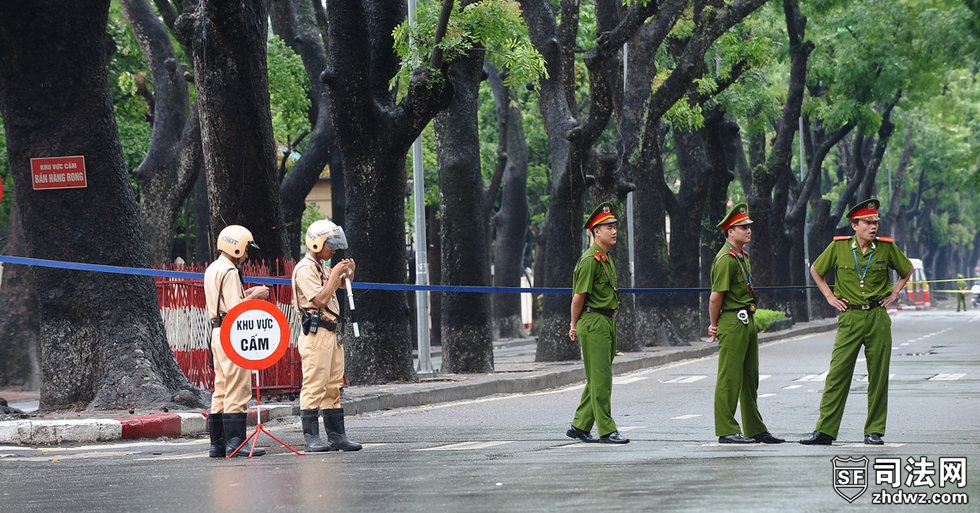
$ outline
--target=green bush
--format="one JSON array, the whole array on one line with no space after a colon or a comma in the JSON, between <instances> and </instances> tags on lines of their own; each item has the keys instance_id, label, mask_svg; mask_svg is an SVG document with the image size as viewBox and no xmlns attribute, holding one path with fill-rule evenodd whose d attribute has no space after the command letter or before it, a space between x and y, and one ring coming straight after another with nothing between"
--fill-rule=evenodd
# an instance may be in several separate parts
<instances>
[{"instance_id":1,"label":"green bush","mask_svg":"<svg viewBox=\"0 0 980 513\"><path fill-rule=\"evenodd\" d=\"M758 332L764 332L773 321L786 318L786 314L780 311L765 309L758 309L753 316L756 327Z\"/></svg>"}]
</instances>

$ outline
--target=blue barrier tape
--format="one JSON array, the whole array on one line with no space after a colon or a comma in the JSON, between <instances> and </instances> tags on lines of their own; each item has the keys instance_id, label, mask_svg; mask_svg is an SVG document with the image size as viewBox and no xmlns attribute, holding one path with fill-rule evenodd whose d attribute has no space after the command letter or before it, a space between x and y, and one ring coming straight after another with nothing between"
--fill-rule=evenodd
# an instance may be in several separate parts
<instances>
[{"instance_id":1,"label":"blue barrier tape","mask_svg":"<svg viewBox=\"0 0 980 513\"><path fill-rule=\"evenodd\" d=\"M113 266L98 264L89 264L10 256L0 256L0 263L117 274L126 274L168 278L202 280L204 273ZM571 294L571 288L498 287L480 286L423 285L353 282L352 287L358 289L400 291L420 291L443 292L452 294L465 293L521 293L544 294ZM620 294L644 294L705 293L711 292L709 288L651 288L637 289L620 289ZM267 285L291 285L290 279L282 278L243 276L243 282ZM802 292L807 288L817 288L813 286L805 287L795 286L773 286L769 287L756 287L757 290L794 290Z\"/></svg>"}]
</instances>

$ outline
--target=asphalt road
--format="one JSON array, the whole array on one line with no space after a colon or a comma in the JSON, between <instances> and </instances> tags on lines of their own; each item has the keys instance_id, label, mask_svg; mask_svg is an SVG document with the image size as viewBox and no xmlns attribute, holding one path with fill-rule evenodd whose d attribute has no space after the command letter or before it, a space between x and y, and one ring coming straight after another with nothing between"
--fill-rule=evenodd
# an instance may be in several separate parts
<instances>
[{"instance_id":1,"label":"asphalt road","mask_svg":"<svg viewBox=\"0 0 980 513\"><path fill-rule=\"evenodd\" d=\"M497 396L475 401L380 412L346 419L348 435L366 446L359 452L296 456L264 434L259 439L273 454L254 459L212 460L206 457L207 440L146 441L57 448L0 447L0 512L65 511L222 511L440 512L671 511L728 512L847 511L980 511L980 339L980 315L942 311L905 311L893 313L894 342L888 430L883 448L861 444L866 402L863 360L859 361L838 443L830 447L807 447L794 442L813 430L834 332L765 343L761 350L760 408L771 432L792 442L779 445L720 446L713 432L712 406L716 357L703 358L616 377L613 412L622 433L633 441L623 446L576 443L564 436L582 385L532 394ZM282 440L302 450L302 436L297 418L263 426ZM873 501L920 500L919 494L930 500L970 502L964 505L880 506ZM864 479L840 459L867 457ZM889 468L898 469L895 487L888 483Z\"/></svg>"}]
</instances>

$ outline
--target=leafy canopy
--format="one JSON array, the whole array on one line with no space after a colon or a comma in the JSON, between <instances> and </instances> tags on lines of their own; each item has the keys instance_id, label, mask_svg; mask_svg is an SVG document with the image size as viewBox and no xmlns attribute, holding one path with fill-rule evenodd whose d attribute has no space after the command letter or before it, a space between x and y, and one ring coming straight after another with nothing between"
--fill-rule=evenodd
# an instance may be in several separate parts
<instances>
[{"instance_id":1,"label":"leafy canopy","mask_svg":"<svg viewBox=\"0 0 980 513\"><path fill-rule=\"evenodd\" d=\"M510 0L483 0L466 6L461 10L453 9L445 35L438 46L442 51L445 62L451 62L478 47L487 51L487 57L502 70L506 70L505 85L516 86L535 82L542 78L547 78L544 59L531 43L517 3ZM419 5L414 23L408 21L394 28L395 51L401 60L401 71L393 80L393 85L407 85L411 70L429 66L429 56L434 49L435 33L441 3L431 0L423 0Z\"/></svg>"}]
</instances>

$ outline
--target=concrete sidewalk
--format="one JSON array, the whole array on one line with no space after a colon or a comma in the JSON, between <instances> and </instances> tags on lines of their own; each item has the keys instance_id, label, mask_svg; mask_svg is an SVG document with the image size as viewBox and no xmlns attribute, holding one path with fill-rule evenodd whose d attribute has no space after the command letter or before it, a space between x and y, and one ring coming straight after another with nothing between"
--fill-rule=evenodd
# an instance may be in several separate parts
<instances>
[{"instance_id":1,"label":"concrete sidewalk","mask_svg":"<svg viewBox=\"0 0 980 513\"><path fill-rule=\"evenodd\" d=\"M344 388L342 404L348 416L367 412L472 399L499 394L528 393L564 386L584 381L585 377L581 361L535 363L535 339L497 341L494 350L495 372L485 374L437 374L421 377L417 383L396 383L372 386L349 386ZM176 412L82 411L0 416L0 444L46 445L67 442L93 442L129 439L192 436L206 433L206 411ZM675 362L708 356L717 352L719 346L698 341L689 346L671 347L653 347L616 357L613 366L614 374L622 374ZM836 317L793 325L790 329L760 334L760 344L810 333L829 331L836 328ZM299 403L295 401L264 404L249 408L249 425L255 425L260 411L263 424L270 419L299 415ZM38 403L38 392L0 391L11 407L28 412L36 410Z\"/></svg>"}]
</instances>

